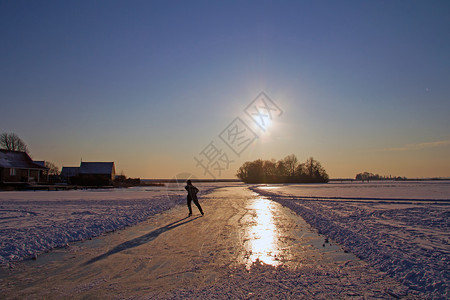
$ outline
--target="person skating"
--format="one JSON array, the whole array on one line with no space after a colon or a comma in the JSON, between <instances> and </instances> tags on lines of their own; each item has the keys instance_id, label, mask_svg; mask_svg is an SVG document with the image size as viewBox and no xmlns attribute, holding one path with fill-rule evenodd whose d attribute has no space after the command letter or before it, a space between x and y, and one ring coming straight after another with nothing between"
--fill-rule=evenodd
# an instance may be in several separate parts
<instances>
[{"instance_id":1,"label":"person skating","mask_svg":"<svg viewBox=\"0 0 450 300\"><path fill-rule=\"evenodd\" d=\"M191 216L192 214L191 202L193 201L194 203L197 207L202 215L203 216L204 214L202 208L199 203L198 201L197 194L199 190L194 186L192 184L191 180L187 180L187 184L185 188L187 191L187 204L189 211L189 215L187 216Z\"/></svg>"}]
</instances>

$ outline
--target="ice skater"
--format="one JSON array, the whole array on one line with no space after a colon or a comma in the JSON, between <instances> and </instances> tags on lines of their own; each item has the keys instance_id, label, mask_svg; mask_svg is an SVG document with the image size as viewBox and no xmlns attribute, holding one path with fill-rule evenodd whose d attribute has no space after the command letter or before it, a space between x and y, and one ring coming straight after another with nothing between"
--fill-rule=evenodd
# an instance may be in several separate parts
<instances>
[{"instance_id":1,"label":"ice skater","mask_svg":"<svg viewBox=\"0 0 450 300\"><path fill-rule=\"evenodd\" d=\"M187 197L187 204L189 211L189 215L187 216L191 216L192 214L191 202L193 201L194 203L198 208L202 216L204 215L203 211L198 201L197 194L199 191L196 187L192 185L191 180L187 180L187 184L185 188L187 191L188 192Z\"/></svg>"}]
</instances>

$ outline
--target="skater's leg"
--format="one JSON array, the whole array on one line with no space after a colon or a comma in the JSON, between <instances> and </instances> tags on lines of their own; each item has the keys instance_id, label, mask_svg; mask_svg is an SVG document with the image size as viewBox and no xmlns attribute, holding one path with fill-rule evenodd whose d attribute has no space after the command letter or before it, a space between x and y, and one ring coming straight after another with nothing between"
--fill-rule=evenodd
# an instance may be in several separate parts
<instances>
[{"instance_id":1,"label":"skater's leg","mask_svg":"<svg viewBox=\"0 0 450 300\"><path fill-rule=\"evenodd\" d=\"M189 216L193 215L192 214L191 201L193 200L189 197L187 197L187 204L189 211Z\"/></svg>"},{"instance_id":2,"label":"skater's leg","mask_svg":"<svg viewBox=\"0 0 450 300\"><path fill-rule=\"evenodd\" d=\"M194 202L194 203L197 207L202 215L204 215L201 205L199 203L197 198L195 196L193 200Z\"/></svg>"}]
</instances>

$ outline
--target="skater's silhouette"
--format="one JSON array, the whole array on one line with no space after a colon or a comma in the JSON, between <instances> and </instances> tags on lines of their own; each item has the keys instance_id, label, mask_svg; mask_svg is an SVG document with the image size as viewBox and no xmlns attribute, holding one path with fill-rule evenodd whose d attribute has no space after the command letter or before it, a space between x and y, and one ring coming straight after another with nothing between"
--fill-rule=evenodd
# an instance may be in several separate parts
<instances>
[{"instance_id":1,"label":"skater's silhouette","mask_svg":"<svg viewBox=\"0 0 450 300\"><path fill-rule=\"evenodd\" d=\"M188 192L187 197L187 204L189 211L189 216L193 215L192 214L191 202L193 201L194 203L198 208L203 217L204 214L203 211L198 201L197 194L199 190L194 186L192 185L191 180L187 180L187 184L185 188L187 191Z\"/></svg>"}]
</instances>

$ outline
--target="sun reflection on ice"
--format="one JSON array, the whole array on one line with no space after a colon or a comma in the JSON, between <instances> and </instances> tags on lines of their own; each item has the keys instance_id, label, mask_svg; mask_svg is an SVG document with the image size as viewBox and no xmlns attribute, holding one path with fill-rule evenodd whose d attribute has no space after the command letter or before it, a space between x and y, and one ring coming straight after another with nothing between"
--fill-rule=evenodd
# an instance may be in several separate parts
<instances>
[{"instance_id":1,"label":"sun reflection on ice","mask_svg":"<svg viewBox=\"0 0 450 300\"><path fill-rule=\"evenodd\" d=\"M278 186L261 186L257 188L260 188L258 189L267 190L280 189L280 187Z\"/></svg>"},{"instance_id":2,"label":"sun reflection on ice","mask_svg":"<svg viewBox=\"0 0 450 300\"><path fill-rule=\"evenodd\" d=\"M247 232L247 242L246 249L250 254L246 265L248 269L254 262L259 261L269 265L276 266L280 264L277 258L279 252L277 228L274 222L273 212L274 210L273 203L269 200L262 198L255 198L248 207L254 215Z\"/></svg>"}]
</instances>

